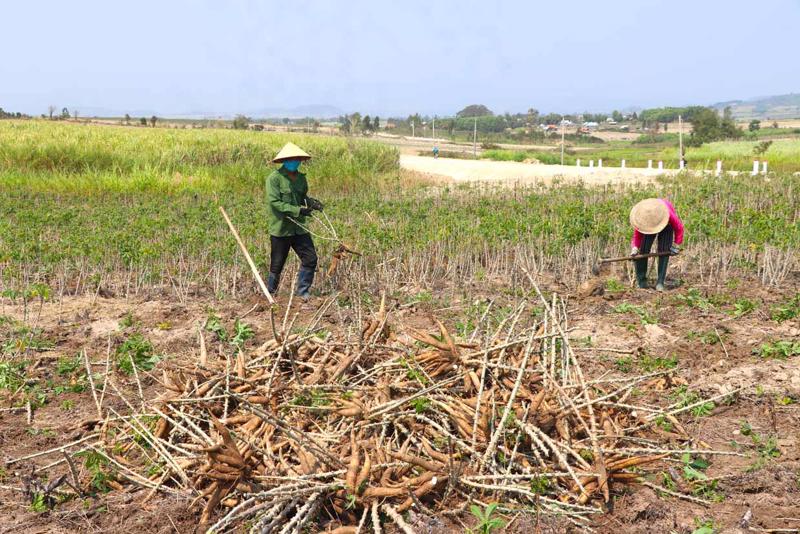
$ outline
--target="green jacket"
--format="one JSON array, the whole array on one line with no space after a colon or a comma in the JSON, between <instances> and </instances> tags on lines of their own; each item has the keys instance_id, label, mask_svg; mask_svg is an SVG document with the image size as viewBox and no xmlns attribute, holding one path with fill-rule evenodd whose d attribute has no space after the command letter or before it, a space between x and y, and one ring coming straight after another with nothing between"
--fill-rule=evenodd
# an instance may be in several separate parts
<instances>
[{"instance_id":1,"label":"green jacket","mask_svg":"<svg viewBox=\"0 0 800 534\"><path fill-rule=\"evenodd\" d=\"M281 167L269 175L266 180L266 188L269 216L269 234L276 237L283 237L306 234L309 232L288 219L290 217L304 226L307 226L306 217L300 215L300 206L305 204L308 187L305 174L298 172L294 180L290 179L285 168Z\"/></svg>"}]
</instances>

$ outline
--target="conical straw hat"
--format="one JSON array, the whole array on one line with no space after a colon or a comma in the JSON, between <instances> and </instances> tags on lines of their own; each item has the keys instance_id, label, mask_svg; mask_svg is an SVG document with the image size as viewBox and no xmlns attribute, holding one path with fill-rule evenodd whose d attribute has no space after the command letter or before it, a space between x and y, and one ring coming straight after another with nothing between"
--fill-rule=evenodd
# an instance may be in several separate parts
<instances>
[{"instance_id":1,"label":"conical straw hat","mask_svg":"<svg viewBox=\"0 0 800 534\"><path fill-rule=\"evenodd\" d=\"M296 145L294 143L288 142L279 152L272 161L278 163L286 160L295 159L306 160L311 159L311 156Z\"/></svg>"},{"instance_id":2,"label":"conical straw hat","mask_svg":"<svg viewBox=\"0 0 800 534\"><path fill-rule=\"evenodd\" d=\"M667 226L669 219L669 210L665 203L659 199L653 198L640 201L633 207L630 213L630 222L634 228L643 234L657 234Z\"/></svg>"}]
</instances>

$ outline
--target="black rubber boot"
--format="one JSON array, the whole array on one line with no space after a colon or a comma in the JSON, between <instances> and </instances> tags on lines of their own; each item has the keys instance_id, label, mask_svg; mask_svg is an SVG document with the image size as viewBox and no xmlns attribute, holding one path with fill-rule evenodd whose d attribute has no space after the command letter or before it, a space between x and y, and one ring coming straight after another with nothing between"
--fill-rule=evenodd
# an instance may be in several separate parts
<instances>
[{"instance_id":1,"label":"black rubber boot","mask_svg":"<svg viewBox=\"0 0 800 534\"><path fill-rule=\"evenodd\" d=\"M647 289L647 259L634 260L637 282L638 288Z\"/></svg>"},{"instance_id":2,"label":"black rubber boot","mask_svg":"<svg viewBox=\"0 0 800 534\"><path fill-rule=\"evenodd\" d=\"M667 269L669 261L669 256L661 256L658 258L657 281L657 290L663 291L666 278Z\"/></svg>"},{"instance_id":3,"label":"black rubber boot","mask_svg":"<svg viewBox=\"0 0 800 534\"><path fill-rule=\"evenodd\" d=\"M312 270L301 269L298 273L297 281L296 296L306 299L310 298L310 290L314 280L315 272Z\"/></svg>"},{"instance_id":4,"label":"black rubber boot","mask_svg":"<svg viewBox=\"0 0 800 534\"><path fill-rule=\"evenodd\" d=\"M276 274L270 272L268 277L267 288L270 294L275 295L277 292L280 279L280 274Z\"/></svg>"}]
</instances>

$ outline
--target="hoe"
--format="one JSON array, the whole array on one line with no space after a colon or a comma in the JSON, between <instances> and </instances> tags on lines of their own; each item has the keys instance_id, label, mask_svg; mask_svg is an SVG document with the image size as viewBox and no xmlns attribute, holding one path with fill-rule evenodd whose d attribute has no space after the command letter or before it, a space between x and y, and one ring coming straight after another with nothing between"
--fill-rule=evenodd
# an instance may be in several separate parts
<instances>
[{"instance_id":1,"label":"hoe","mask_svg":"<svg viewBox=\"0 0 800 534\"><path fill-rule=\"evenodd\" d=\"M596 276L600 274L600 270L603 264L624 261L633 261L641 259L664 256L671 256L676 255L670 252L656 252L654 253L640 254L632 256L627 256L611 258L602 258L593 266L592 273Z\"/></svg>"}]
</instances>

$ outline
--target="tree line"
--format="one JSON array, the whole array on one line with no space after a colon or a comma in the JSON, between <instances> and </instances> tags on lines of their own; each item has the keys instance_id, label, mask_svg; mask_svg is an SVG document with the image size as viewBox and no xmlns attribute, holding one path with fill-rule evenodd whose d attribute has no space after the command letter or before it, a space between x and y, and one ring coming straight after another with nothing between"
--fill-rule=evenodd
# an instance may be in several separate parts
<instances>
[{"instance_id":1,"label":"tree line","mask_svg":"<svg viewBox=\"0 0 800 534\"><path fill-rule=\"evenodd\" d=\"M379 116L361 115L357 112L352 114L340 116L338 120L341 132L347 134L359 134L367 135L375 132L379 130L381 126L381 120Z\"/></svg>"},{"instance_id":2,"label":"tree line","mask_svg":"<svg viewBox=\"0 0 800 534\"><path fill-rule=\"evenodd\" d=\"M18 119L29 118L31 117L20 112L14 112L6 111L0 106L0 119Z\"/></svg>"}]
</instances>

